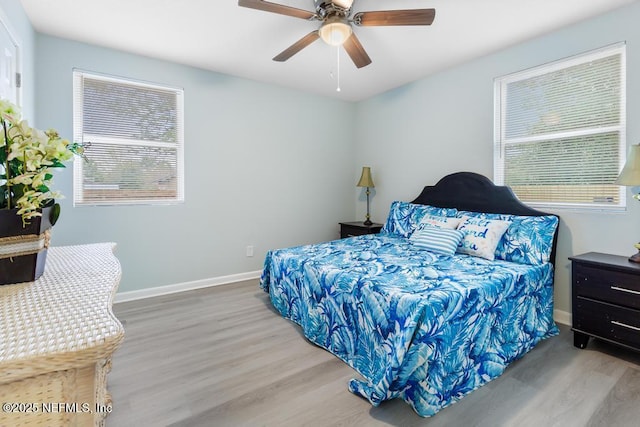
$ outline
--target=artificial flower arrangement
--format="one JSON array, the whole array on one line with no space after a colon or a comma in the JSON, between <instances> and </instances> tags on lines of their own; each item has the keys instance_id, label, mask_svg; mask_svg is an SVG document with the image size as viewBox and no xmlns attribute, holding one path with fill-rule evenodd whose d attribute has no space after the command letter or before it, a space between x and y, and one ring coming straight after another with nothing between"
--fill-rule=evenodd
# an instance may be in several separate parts
<instances>
[{"instance_id":1,"label":"artificial flower arrangement","mask_svg":"<svg viewBox=\"0 0 640 427\"><path fill-rule=\"evenodd\" d=\"M82 145L77 143L72 143L60 137L57 131L52 129L44 131L30 127L26 120L22 120L18 107L4 99L0 99L0 120L2 127L0 131L0 209L17 209L17 215L22 217L23 226L27 225L30 219L42 215L41 209L53 205L53 223L59 214L59 205L55 202L55 198L62 198L61 194L50 189L53 177L52 169L65 167L64 162L71 160L75 154L82 155L84 149Z\"/></svg>"}]
</instances>

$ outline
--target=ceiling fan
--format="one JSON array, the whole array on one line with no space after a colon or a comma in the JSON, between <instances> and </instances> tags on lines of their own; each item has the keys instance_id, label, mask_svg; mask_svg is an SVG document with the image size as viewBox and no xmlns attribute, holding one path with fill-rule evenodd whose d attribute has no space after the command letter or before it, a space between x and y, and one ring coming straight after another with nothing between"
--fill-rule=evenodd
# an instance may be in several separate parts
<instances>
[{"instance_id":1,"label":"ceiling fan","mask_svg":"<svg viewBox=\"0 0 640 427\"><path fill-rule=\"evenodd\" d=\"M239 0L238 5L244 7L290 16L311 21L321 21L320 27L306 35L272 59L283 63L304 48L320 38L328 44L335 46L343 46L358 69L370 64L371 60L353 31L351 24L358 26L392 26L415 25L431 25L435 17L435 9L419 9L380 11L359 12L351 16L354 0L314 0L315 12L305 10L261 0Z\"/></svg>"}]
</instances>

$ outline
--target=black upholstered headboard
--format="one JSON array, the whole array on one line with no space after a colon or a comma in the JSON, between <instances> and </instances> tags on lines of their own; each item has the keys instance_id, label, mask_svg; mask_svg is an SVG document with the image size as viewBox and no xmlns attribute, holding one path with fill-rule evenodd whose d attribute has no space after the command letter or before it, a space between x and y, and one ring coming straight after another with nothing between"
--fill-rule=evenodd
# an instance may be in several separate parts
<instances>
[{"instance_id":1,"label":"black upholstered headboard","mask_svg":"<svg viewBox=\"0 0 640 427\"><path fill-rule=\"evenodd\" d=\"M477 212L510 214L528 216L539 216L554 215L539 211L529 207L521 202L509 187L503 186L496 186L488 177L472 172L458 172L446 176L441 179L433 186L426 186L418 197L412 203ZM558 232L556 228L550 260L555 264L555 260Z\"/></svg>"}]
</instances>

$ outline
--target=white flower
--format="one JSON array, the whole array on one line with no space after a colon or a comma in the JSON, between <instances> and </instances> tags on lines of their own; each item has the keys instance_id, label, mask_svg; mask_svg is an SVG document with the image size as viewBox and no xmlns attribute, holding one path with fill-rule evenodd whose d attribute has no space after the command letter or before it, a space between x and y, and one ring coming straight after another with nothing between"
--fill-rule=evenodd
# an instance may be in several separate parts
<instances>
[{"instance_id":1,"label":"white flower","mask_svg":"<svg viewBox=\"0 0 640 427\"><path fill-rule=\"evenodd\" d=\"M33 182L33 173L26 173L28 174L23 174L15 177L9 180L11 186L12 185L16 185L20 184L25 185L31 185Z\"/></svg>"},{"instance_id":2,"label":"white flower","mask_svg":"<svg viewBox=\"0 0 640 427\"><path fill-rule=\"evenodd\" d=\"M72 144L67 140L61 138L56 130L50 129L43 131L31 127L26 120L21 120L19 109L6 100L0 99L0 174L6 175L6 179L0 180L0 209L8 209L17 208L24 222L31 218L41 215L40 210L51 203L57 198L62 198L62 195L49 189L53 175L50 168L57 167L64 167L62 163L71 160L76 153L82 155L83 147L79 144Z\"/></svg>"}]
</instances>

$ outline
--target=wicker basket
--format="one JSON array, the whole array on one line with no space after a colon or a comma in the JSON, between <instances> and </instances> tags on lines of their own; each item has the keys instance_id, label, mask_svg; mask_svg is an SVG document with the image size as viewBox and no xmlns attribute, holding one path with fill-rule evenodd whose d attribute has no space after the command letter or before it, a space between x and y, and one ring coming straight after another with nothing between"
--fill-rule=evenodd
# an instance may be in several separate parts
<instances>
[{"instance_id":1,"label":"wicker basket","mask_svg":"<svg viewBox=\"0 0 640 427\"><path fill-rule=\"evenodd\" d=\"M49 244L49 233L52 226L50 219L52 207L43 208L42 216L31 219L28 224L24 227L21 216L17 215L17 209L0 209L0 285L34 281L42 275L45 267L47 251Z\"/></svg>"}]
</instances>

